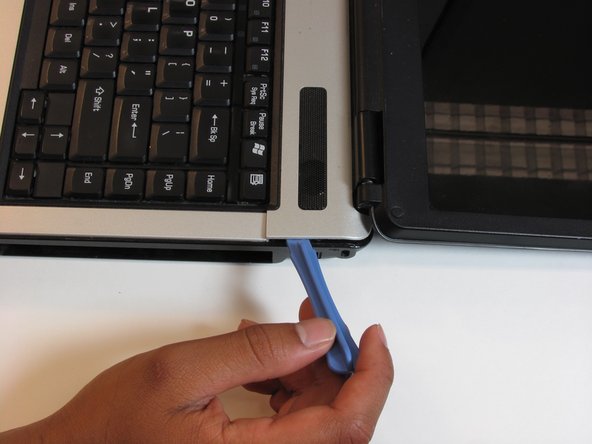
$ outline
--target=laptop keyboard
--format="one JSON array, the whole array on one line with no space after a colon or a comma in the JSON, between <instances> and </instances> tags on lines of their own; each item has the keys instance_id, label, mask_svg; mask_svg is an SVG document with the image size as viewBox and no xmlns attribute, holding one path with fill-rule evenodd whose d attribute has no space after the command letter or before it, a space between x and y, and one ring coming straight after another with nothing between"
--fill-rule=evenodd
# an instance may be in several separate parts
<instances>
[{"instance_id":1,"label":"laptop keyboard","mask_svg":"<svg viewBox=\"0 0 592 444\"><path fill-rule=\"evenodd\" d=\"M147 206L192 208L264 209L270 204L272 99L274 63L275 0L173 0L151 1L99 0L52 0L45 32L30 30L43 38L37 86L21 90L7 165L4 200L10 202L66 205Z\"/></svg>"}]
</instances>

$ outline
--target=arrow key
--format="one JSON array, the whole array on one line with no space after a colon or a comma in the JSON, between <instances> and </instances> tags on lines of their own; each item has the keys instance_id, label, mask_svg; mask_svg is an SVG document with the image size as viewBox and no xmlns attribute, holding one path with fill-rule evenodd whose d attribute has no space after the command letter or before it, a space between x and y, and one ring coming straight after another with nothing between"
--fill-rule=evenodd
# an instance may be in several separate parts
<instances>
[{"instance_id":1,"label":"arrow key","mask_svg":"<svg viewBox=\"0 0 592 444\"><path fill-rule=\"evenodd\" d=\"M42 140L40 156L48 159L65 160L68 146L69 134L69 127L55 127L45 127L44 135Z\"/></svg>"},{"instance_id":2,"label":"arrow key","mask_svg":"<svg viewBox=\"0 0 592 444\"><path fill-rule=\"evenodd\" d=\"M11 163L6 194L12 197L29 197L31 194L34 172L34 165L30 162L20 162L16 161Z\"/></svg>"},{"instance_id":3,"label":"arrow key","mask_svg":"<svg viewBox=\"0 0 592 444\"><path fill-rule=\"evenodd\" d=\"M41 91L23 91L21 95L21 100L18 118L19 123L25 123L38 124L42 123L43 112L45 103L45 94Z\"/></svg>"},{"instance_id":4,"label":"arrow key","mask_svg":"<svg viewBox=\"0 0 592 444\"><path fill-rule=\"evenodd\" d=\"M18 126L15 133L14 152L15 157L19 159L32 159L36 157L36 154L39 137L39 127L31 126Z\"/></svg>"}]
</instances>

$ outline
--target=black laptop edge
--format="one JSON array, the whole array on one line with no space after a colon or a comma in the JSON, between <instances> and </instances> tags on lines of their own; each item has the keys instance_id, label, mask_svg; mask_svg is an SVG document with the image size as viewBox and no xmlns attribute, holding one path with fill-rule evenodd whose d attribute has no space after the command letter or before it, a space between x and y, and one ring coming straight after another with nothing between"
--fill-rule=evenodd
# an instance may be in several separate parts
<instances>
[{"instance_id":1,"label":"black laptop edge","mask_svg":"<svg viewBox=\"0 0 592 444\"><path fill-rule=\"evenodd\" d=\"M377 231L387 238L395 240L498 245L516 247L574 249L592 249L592 221L584 219L512 215L463 211L442 211L433 207L430 200L429 186L439 187L437 181L442 179L435 175L428 175L428 169L422 79L422 43L420 38L417 0L384 0L381 4L383 30L381 43L382 47L383 109L372 109L371 125L358 116L358 145L365 159L384 158L383 168L375 171L360 180L360 165L379 165L375 162L358 162L356 201L359 208L373 213ZM495 178L477 181L470 177L446 178L448 189L472 189L470 195L477 200L484 198L492 190L496 190L505 183ZM524 198L530 197L528 187L547 187L542 195L557 194L554 198L566 197L571 190L552 181L542 184L525 181L519 188L511 187L506 192L513 193L526 187ZM373 136L359 134L371 126L375 132ZM587 193L576 193L575 198L588 198ZM375 14L379 12L378 2L373 2ZM375 145L370 148L370 139Z\"/></svg>"}]
</instances>

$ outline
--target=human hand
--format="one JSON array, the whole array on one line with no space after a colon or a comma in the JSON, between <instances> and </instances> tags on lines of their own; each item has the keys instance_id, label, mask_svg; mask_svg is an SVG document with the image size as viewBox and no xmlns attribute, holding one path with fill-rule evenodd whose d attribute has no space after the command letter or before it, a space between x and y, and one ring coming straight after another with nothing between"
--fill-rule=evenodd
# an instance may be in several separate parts
<instances>
[{"instance_id":1,"label":"human hand","mask_svg":"<svg viewBox=\"0 0 592 444\"><path fill-rule=\"evenodd\" d=\"M242 322L238 331L224 335L169 345L125 360L100 374L58 412L35 424L1 434L0 441L8 443L16 442L153 443L173 442L178 443L365 443L369 441L387 396L393 377L393 367L381 327L373 326L366 330L360 342L360 353L355 374L348 378L331 373L323 356L333 344L336 330L330 321L313 317L310 305L306 300L300 311L301 322L297 324L257 324L247 321ZM243 384L247 389L271 395L270 404L278 414L268 418L230 420L216 395Z\"/></svg>"}]
</instances>

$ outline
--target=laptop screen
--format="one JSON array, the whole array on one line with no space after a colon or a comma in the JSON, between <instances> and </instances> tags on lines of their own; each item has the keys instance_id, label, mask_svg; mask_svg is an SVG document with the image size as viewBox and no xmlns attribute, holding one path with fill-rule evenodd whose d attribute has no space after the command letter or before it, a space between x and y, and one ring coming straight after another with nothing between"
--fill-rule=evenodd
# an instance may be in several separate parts
<instances>
[{"instance_id":1,"label":"laptop screen","mask_svg":"<svg viewBox=\"0 0 592 444\"><path fill-rule=\"evenodd\" d=\"M425 0L420 6L423 44L423 61L430 199L434 208L445 211L588 219L592 218L592 59L588 54L592 44L592 28L588 25L592 12L592 1L566 0L560 3L548 0L449 0L438 19L433 9L424 5L437 0Z\"/></svg>"}]
</instances>

